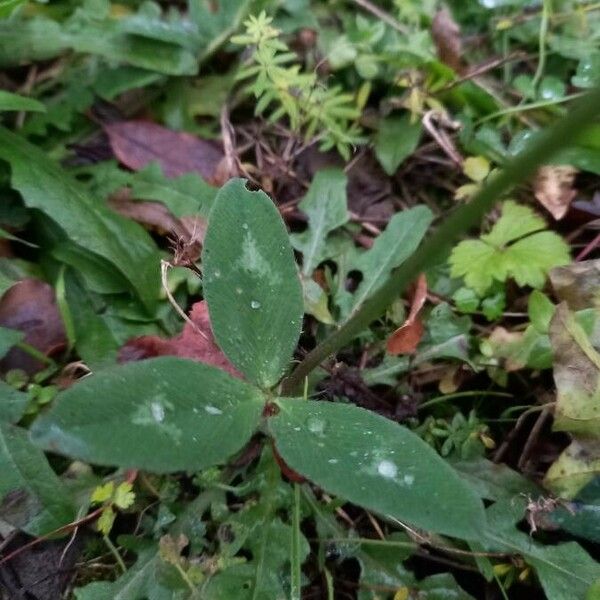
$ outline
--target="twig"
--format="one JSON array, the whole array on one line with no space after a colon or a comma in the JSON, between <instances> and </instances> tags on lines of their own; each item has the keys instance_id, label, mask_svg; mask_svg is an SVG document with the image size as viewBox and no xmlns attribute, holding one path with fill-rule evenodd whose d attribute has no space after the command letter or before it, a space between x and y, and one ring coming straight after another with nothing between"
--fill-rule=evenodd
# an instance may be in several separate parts
<instances>
[{"instance_id":1,"label":"twig","mask_svg":"<svg viewBox=\"0 0 600 600\"><path fill-rule=\"evenodd\" d=\"M408 35L410 32L408 28L398 21L391 15L380 8L374 5L368 0L353 0L354 3L373 15L377 17L404 35Z\"/></svg>"},{"instance_id":2,"label":"twig","mask_svg":"<svg viewBox=\"0 0 600 600\"><path fill-rule=\"evenodd\" d=\"M194 331L200 335L206 340L208 340L208 336L198 328L196 324L188 317L176 301L169 289L167 277L169 268L172 268L173 265L164 259L161 262L161 282L168 300L175 310L182 318L185 322L191 326Z\"/></svg>"}]
</instances>

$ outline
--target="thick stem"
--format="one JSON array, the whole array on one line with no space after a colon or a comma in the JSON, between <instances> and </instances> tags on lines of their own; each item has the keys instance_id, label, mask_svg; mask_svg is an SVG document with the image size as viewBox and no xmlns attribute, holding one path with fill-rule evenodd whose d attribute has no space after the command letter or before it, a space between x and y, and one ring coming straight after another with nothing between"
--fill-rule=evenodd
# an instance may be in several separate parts
<instances>
[{"instance_id":1,"label":"thick stem","mask_svg":"<svg viewBox=\"0 0 600 600\"><path fill-rule=\"evenodd\" d=\"M479 223L483 217L493 206L495 202L516 186L529 178L536 170L556 153L571 144L600 111L600 88L595 88L574 104L569 113L549 129L540 133L530 146L516 156L499 172L490 178L470 202L453 211L425 243L402 265L393 272L388 280L362 307L350 320L310 352L283 383L282 393L289 396L298 393L306 376L324 360L346 345L359 333L384 314L387 308L419 274L442 258L449 247L457 241L460 236Z\"/></svg>"}]
</instances>

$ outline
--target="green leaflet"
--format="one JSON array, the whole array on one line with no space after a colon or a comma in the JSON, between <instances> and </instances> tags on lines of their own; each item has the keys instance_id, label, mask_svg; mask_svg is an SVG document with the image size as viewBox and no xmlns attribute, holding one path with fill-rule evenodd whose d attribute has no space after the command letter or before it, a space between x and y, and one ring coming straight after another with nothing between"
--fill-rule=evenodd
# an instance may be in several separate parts
<instances>
[{"instance_id":1,"label":"green leaflet","mask_svg":"<svg viewBox=\"0 0 600 600\"><path fill-rule=\"evenodd\" d=\"M159 281L159 259L157 250L149 235L137 224L112 212L89 196L81 185L46 157L42 151L8 130L0 127L0 158L10 163L12 170L12 186L22 194L26 206L43 211L63 229L71 241L84 251L92 253L114 265L116 271L125 278L147 308L151 309L157 300Z\"/></svg>"},{"instance_id":2,"label":"green leaflet","mask_svg":"<svg viewBox=\"0 0 600 600\"><path fill-rule=\"evenodd\" d=\"M204 291L216 340L231 362L249 379L262 387L269 387L278 382L289 364L300 334L303 305L301 285L285 225L271 200L262 192L249 192L241 179L229 181L219 192L211 211L203 249Z\"/></svg>"},{"instance_id":3,"label":"green leaflet","mask_svg":"<svg viewBox=\"0 0 600 600\"><path fill-rule=\"evenodd\" d=\"M422 131L422 126L419 120L414 123L411 122L411 115L408 113L400 117L396 116L389 117L381 121L375 140L375 152L377 157L385 172L389 175L393 175L404 160L414 152L418 145Z\"/></svg>"},{"instance_id":4,"label":"green leaflet","mask_svg":"<svg viewBox=\"0 0 600 600\"><path fill-rule=\"evenodd\" d=\"M243 446L257 428L265 402L258 390L211 366L183 359L164 357L108 368L80 382L58 396L52 409L36 420L31 429L32 440L40 447L95 464L145 469L155 472L172 472L184 470L197 470L223 462Z\"/></svg>"},{"instance_id":5,"label":"green leaflet","mask_svg":"<svg viewBox=\"0 0 600 600\"><path fill-rule=\"evenodd\" d=\"M41 103L34 99L22 96L2 90L0 90L0 112L5 111L20 111L41 112L45 112L46 110L45 106Z\"/></svg>"},{"instance_id":6,"label":"green leaflet","mask_svg":"<svg viewBox=\"0 0 600 600\"><path fill-rule=\"evenodd\" d=\"M71 522L75 515L74 507L69 494L49 465L42 451L32 445L28 438L26 430L0 422L0 465L2 465L2 476L0 480L0 518L34 536L46 534Z\"/></svg>"},{"instance_id":7,"label":"green leaflet","mask_svg":"<svg viewBox=\"0 0 600 600\"><path fill-rule=\"evenodd\" d=\"M427 530L466 539L475 539L484 527L483 505L472 490L438 454L415 434L391 421L353 405L282 398L277 400L281 412L268 421L279 452L289 466L326 490L356 504Z\"/></svg>"},{"instance_id":8,"label":"green leaflet","mask_svg":"<svg viewBox=\"0 0 600 600\"><path fill-rule=\"evenodd\" d=\"M308 217L308 226L305 232L292 236L292 243L295 249L303 253L302 273L304 277L310 277L315 269L325 258L325 246L327 235L332 231L344 225L349 219L346 196L347 178L343 170L327 169L316 174L304 199L300 202L299 207Z\"/></svg>"},{"instance_id":9,"label":"green leaflet","mask_svg":"<svg viewBox=\"0 0 600 600\"><path fill-rule=\"evenodd\" d=\"M542 218L538 216L528 207L519 205L512 201L508 201L503 204L502 215L488 234L483 234L479 240L466 240L455 246L449 259L452 277L464 277L466 284L481 296L485 295L495 280L502 282L512 276L520 286L529 285L536 288L542 287L545 282L547 273L554 267L566 264L570 261L569 247L559 235L549 231L544 231L546 225Z\"/></svg>"},{"instance_id":10,"label":"green leaflet","mask_svg":"<svg viewBox=\"0 0 600 600\"><path fill-rule=\"evenodd\" d=\"M361 254L350 269L361 271L363 278L353 296L343 296L342 313L347 317L351 316L362 304L371 295L387 280L392 270L400 265L414 252L421 242L433 218L431 211L425 206L419 206L397 213L391 218L385 230L376 238L372 248Z\"/></svg>"}]
</instances>

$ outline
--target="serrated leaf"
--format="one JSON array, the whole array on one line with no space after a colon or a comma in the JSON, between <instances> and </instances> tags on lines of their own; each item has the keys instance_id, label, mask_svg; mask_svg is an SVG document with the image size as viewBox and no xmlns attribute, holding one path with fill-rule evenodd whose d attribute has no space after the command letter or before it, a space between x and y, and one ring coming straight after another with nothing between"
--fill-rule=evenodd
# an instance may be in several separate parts
<instances>
[{"instance_id":1,"label":"serrated leaf","mask_svg":"<svg viewBox=\"0 0 600 600\"><path fill-rule=\"evenodd\" d=\"M303 300L301 284L285 225L271 200L262 192L251 192L246 189L244 181L237 179L229 182L220 190L210 214L203 250L204 289L214 333L218 344L236 368L252 381L263 387L270 387L279 381L289 364L300 334Z\"/></svg>"},{"instance_id":2,"label":"serrated leaf","mask_svg":"<svg viewBox=\"0 0 600 600\"><path fill-rule=\"evenodd\" d=\"M425 206L419 206L397 213L391 218L386 228L376 239L372 247L367 251L361 254L350 269L361 271L363 278L353 296L349 296L342 310L345 316L351 315L370 296L384 283L393 269L399 266L416 250L424 236L433 218L431 211Z\"/></svg>"},{"instance_id":3,"label":"serrated leaf","mask_svg":"<svg viewBox=\"0 0 600 600\"><path fill-rule=\"evenodd\" d=\"M298 207L308 216L308 226L306 231L291 237L294 248L303 254L302 274L306 277L310 277L315 269L325 258L325 244L327 236L330 232L344 225L349 219L346 194L347 178L343 170L333 169L326 169L316 174L306 195Z\"/></svg>"},{"instance_id":4,"label":"serrated leaf","mask_svg":"<svg viewBox=\"0 0 600 600\"><path fill-rule=\"evenodd\" d=\"M12 186L22 194L26 205L44 212L62 228L73 243L112 264L119 275L123 276L148 309L156 303L159 285L159 259L156 247L149 236L139 225L112 212L89 196L80 184L56 165L39 149L13 133L0 127L0 158L10 163L12 170Z\"/></svg>"},{"instance_id":5,"label":"serrated leaf","mask_svg":"<svg viewBox=\"0 0 600 600\"><path fill-rule=\"evenodd\" d=\"M411 122L410 114L408 113L400 117L390 117L382 120L379 126L375 139L375 145L374 149L378 160L388 175L393 175L404 160L413 153L418 146L422 131L421 121Z\"/></svg>"},{"instance_id":6,"label":"serrated leaf","mask_svg":"<svg viewBox=\"0 0 600 600\"><path fill-rule=\"evenodd\" d=\"M111 506L108 506L103 509L101 514L96 524L96 527L99 532L106 536L110 533L116 517L116 513Z\"/></svg>"},{"instance_id":7,"label":"serrated leaf","mask_svg":"<svg viewBox=\"0 0 600 600\"><path fill-rule=\"evenodd\" d=\"M163 473L184 470L197 470L223 462L242 447L253 433L260 419L264 400L256 389L213 367L184 359L162 357L109 368L76 384L58 396L53 407L33 424L30 435L36 444L46 449L95 464L144 469Z\"/></svg>"},{"instance_id":8,"label":"serrated leaf","mask_svg":"<svg viewBox=\"0 0 600 600\"><path fill-rule=\"evenodd\" d=\"M352 405L291 399L278 399L280 413L269 419L269 427L274 436L277 450L290 467L326 490L360 506L427 530L466 539L476 538L484 523L483 507L478 497L451 467L428 445L415 434L404 427L373 413Z\"/></svg>"},{"instance_id":9,"label":"serrated leaf","mask_svg":"<svg viewBox=\"0 0 600 600\"><path fill-rule=\"evenodd\" d=\"M71 522L74 518L75 512L72 500L68 492L50 467L44 454L29 441L26 430L0 422L0 463L2 467L2 477L0 477L0 518L34 536L46 534Z\"/></svg>"},{"instance_id":10,"label":"serrated leaf","mask_svg":"<svg viewBox=\"0 0 600 600\"><path fill-rule=\"evenodd\" d=\"M510 200L503 204L502 215L489 233L482 235L479 240L466 240L455 246L449 259L452 277L464 277L465 283L481 296L485 295L495 280L502 282L512 276L520 286L529 285L537 288L542 287L550 268L569 263L569 247L559 235L548 231L539 231L546 226L543 220L527 207L518 205Z\"/></svg>"},{"instance_id":11,"label":"serrated leaf","mask_svg":"<svg viewBox=\"0 0 600 600\"><path fill-rule=\"evenodd\" d=\"M133 504L135 500L135 493L132 491L133 487L131 483L126 481L119 484L115 491L113 502L118 508L123 509L129 508Z\"/></svg>"},{"instance_id":12,"label":"serrated leaf","mask_svg":"<svg viewBox=\"0 0 600 600\"><path fill-rule=\"evenodd\" d=\"M93 504L102 504L112 498L114 493L115 486L113 481L110 481L102 485L96 487L93 491L90 498L90 502Z\"/></svg>"}]
</instances>

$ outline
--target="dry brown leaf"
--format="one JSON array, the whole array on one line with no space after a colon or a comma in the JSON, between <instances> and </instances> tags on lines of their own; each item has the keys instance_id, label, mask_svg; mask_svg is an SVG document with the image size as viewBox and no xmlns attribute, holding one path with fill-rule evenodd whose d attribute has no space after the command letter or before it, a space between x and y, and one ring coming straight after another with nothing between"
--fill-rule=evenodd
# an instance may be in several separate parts
<instances>
[{"instance_id":1,"label":"dry brown leaf","mask_svg":"<svg viewBox=\"0 0 600 600\"><path fill-rule=\"evenodd\" d=\"M103 125L114 153L122 164L135 171L142 169L152 162L158 162L166 176L175 177L188 173L197 173L210 183L223 180L223 174L217 172L224 155L221 147L214 142L201 139L188 133L174 131L151 122L143 121L120 121Z\"/></svg>"},{"instance_id":2,"label":"dry brown leaf","mask_svg":"<svg viewBox=\"0 0 600 600\"><path fill-rule=\"evenodd\" d=\"M67 341L64 326L57 306L53 288L45 282L32 278L28 278L20 281L7 290L0 300L0 326L19 330L25 333L24 342L35 348L45 355L50 356L66 348ZM43 368L44 364L18 348L13 348L0 362L0 371L20 368L31 375Z\"/></svg>"},{"instance_id":3,"label":"dry brown leaf","mask_svg":"<svg viewBox=\"0 0 600 600\"><path fill-rule=\"evenodd\" d=\"M427 294L427 283L425 275L421 274L417 281L413 295L410 311L408 317L402 326L397 329L387 340L387 352L392 355L407 354L414 353L424 333L424 327L419 314L425 302Z\"/></svg>"},{"instance_id":4,"label":"dry brown leaf","mask_svg":"<svg viewBox=\"0 0 600 600\"><path fill-rule=\"evenodd\" d=\"M181 334L171 339L167 339L156 336L143 336L129 340L119 351L119 363L127 362L160 356L175 356L191 359L211 365L221 369L240 379L241 375L234 367L216 344L211 328L207 305L203 300L194 304L189 314L190 319L194 325L186 323Z\"/></svg>"},{"instance_id":5,"label":"dry brown leaf","mask_svg":"<svg viewBox=\"0 0 600 600\"><path fill-rule=\"evenodd\" d=\"M537 173L534 183L534 194L539 203L545 207L556 220L562 219L567 213L571 203L578 193L573 187L573 182L578 171L574 167L563 165L548 165L540 168Z\"/></svg>"},{"instance_id":6,"label":"dry brown leaf","mask_svg":"<svg viewBox=\"0 0 600 600\"><path fill-rule=\"evenodd\" d=\"M460 29L447 8L441 8L435 15L432 22L431 33L436 47L439 60L451 68L459 74L463 69L462 60L462 43Z\"/></svg>"}]
</instances>

